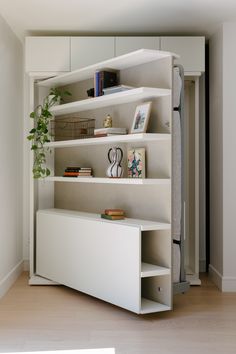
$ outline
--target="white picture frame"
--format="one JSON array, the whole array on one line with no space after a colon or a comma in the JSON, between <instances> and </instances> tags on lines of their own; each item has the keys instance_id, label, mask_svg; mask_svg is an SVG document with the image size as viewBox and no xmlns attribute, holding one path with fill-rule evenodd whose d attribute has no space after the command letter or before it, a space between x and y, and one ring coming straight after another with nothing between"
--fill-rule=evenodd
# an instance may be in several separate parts
<instances>
[{"instance_id":1,"label":"white picture frame","mask_svg":"<svg viewBox=\"0 0 236 354\"><path fill-rule=\"evenodd\" d=\"M151 101L149 102L145 102L141 104L136 107L133 121L131 129L131 134L138 133L144 133L146 132L149 119L151 110L152 103Z\"/></svg>"}]
</instances>

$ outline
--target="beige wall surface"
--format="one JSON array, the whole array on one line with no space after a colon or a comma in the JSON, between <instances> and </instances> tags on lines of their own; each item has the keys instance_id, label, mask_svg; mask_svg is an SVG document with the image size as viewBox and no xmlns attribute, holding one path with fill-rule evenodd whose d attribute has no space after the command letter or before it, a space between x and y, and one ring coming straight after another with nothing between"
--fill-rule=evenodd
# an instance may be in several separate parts
<instances>
[{"instance_id":1,"label":"beige wall surface","mask_svg":"<svg viewBox=\"0 0 236 354\"><path fill-rule=\"evenodd\" d=\"M222 129L223 125L222 121L223 117L223 101L222 82L223 76L222 70L223 56L222 58L223 37L222 28L210 39L209 47L210 51L210 71L209 75L210 79L210 228L211 232L210 239L211 250L210 257L210 264L221 274L223 274L223 255L222 251L223 245L223 211L222 207L223 197L222 195L223 191L223 163L222 158L223 142Z\"/></svg>"},{"instance_id":2,"label":"beige wall surface","mask_svg":"<svg viewBox=\"0 0 236 354\"><path fill-rule=\"evenodd\" d=\"M211 229L211 270L215 276L216 282L223 291L236 291L236 259L235 255L236 243L235 230L236 208L236 190L235 186L236 174L235 141L236 119L235 91L236 73L235 59L236 53L236 47L234 40L236 33L236 23L224 23L210 40L210 158L211 162L210 169L210 179L211 187L210 191Z\"/></svg>"},{"instance_id":3,"label":"beige wall surface","mask_svg":"<svg viewBox=\"0 0 236 354\"><path fill-rule=\"evenodd\" d=\"M23 116L22 112L23 98L23 53L22 46L20 42L2 18L0 16L0 93L0 103L1 111L0 118L1 122L0 137L0 159L1 163L0 184L1 205L0 222L0 295L6 290L7 285L21 265L22 261L22 196L23 146L22 142L23 132Z\"/></svg>"}]
</instances>

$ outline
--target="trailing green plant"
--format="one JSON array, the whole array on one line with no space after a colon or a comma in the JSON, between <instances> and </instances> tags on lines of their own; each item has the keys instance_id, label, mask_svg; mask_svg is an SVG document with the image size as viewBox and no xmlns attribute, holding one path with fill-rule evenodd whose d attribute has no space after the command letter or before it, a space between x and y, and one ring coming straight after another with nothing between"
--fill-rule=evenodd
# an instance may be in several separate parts
<instances>
[{"instance_id":1,"label":"trailing green plant","mask_svg":"<svg viewBox=\"0 0 236 354\"><path fill-rule=\"evenodd\" d=\"M49 93L44 99L42 104L37 106L34 111L30 113L30 118L34 119L35 124L33 129L31 129L27 138L31 143L31 148L34 152L34 159L32 172L35 179L42 178L46 177L50 175L50 171L46 164L46 157L47 153L51 151L49 147L45 146L45 144L51 141L52 136L49 128L49 124L53 116L50 110L53 106L61 100L63 101L63 95L71 95L71 93L67 91L61 91L57 88L52 88Z\"/></svg>"}]
</instances>

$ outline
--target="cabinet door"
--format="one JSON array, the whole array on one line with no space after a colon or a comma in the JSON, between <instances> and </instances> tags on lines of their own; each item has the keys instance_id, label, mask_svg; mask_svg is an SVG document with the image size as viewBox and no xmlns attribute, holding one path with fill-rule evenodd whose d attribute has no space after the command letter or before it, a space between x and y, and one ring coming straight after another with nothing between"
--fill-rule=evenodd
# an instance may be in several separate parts
<instances>
[{"instance_id":1,"label":"cabinet door","mask_svg":"<svg viewBox=\"0 0 236 354\"><path fill-rule=\"evenodd\" d=\"M205 37L161 37L161 50L173 52L180 55L180 59L175 62L182 64L186 72L199 72L197 71L204 72L205 70Z\"/></svg>"},{"instance_id":2,"label":"cabinet door","mask_svg":"<svg viewBox=\"0 0 236 354\"><path fill-rule=\"evenodd\" d=\"M160 38L155 36L149 37L135 37L131 36L133 37L115 37L115 55L117 56L121 55L140 49L152 49L156 50L160 49Z\"/></svg>"},{"instance_id":3,"label":"cabinet door","mask_svg":"<svg viewBox=\"0 0 236 354\"><path fill-rule=\"evenodd\" d=\"M70 71L70 37L26 37L25 42L25 68L26 72L37 71Z\"/></svg>"},{"instance_id":4,"label":"cabinet door","mask_svg":"<svg viewBox=\"0 0 236 354\"><path fill-rule=\"evenodd\" d=\"M71 70L73 70L88 66L114 57L115 53L114 44L114 37L71 37Z\"/></svg>"},{"instance_id":5,"label":"cabinet door","mask_svg":"<svg viewBox=\"0 0 236 354\"><path fill-rule=\"evenodd\" d=\"M37 274L60 283L130 310L139 313L140 309L140 231L138 227L127 226L100 221L74 216L70 212L42 211L37 212Z\"/></svg>"}]
</instances>

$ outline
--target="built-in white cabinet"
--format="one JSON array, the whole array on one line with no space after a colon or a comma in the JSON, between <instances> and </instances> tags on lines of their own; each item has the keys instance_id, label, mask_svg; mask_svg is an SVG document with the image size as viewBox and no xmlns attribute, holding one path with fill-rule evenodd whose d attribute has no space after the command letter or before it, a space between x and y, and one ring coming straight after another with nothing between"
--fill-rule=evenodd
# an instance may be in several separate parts
<instances>
[{"instance_id":1,"label":"built-in white cabinet","mask_svg":"<svg viewBox=\"0 0 236 354\"><path fill-rule=\"evenodd\" d=\"M109 59L115 56L115 37L94 37L88 36L90 37L71 37L71 70L75 70L90 65Z\"/></svg>"},{"instance_id":2,"label":"built-in white cabinet","mask_svg":"<svg viewBox=\"0 0 236 354\"><path fill-rule=\"evenodd\" d=\"M156 50L160 49L160 37L154 36L140 36L136 37L132 36L123 36L119 37L115 37L115 55L117 56L125 54L136 50L145 48L146 49L152 49Z\"/></svg>"},{"instance_id":3,"label":"built-in white cabinet","mask_svg":"<svg viewBox=\"0 0 236 354\"><path fill-rule=\"evenodd\" d=\"M178 53L181 59L176 59L176 63L182 64L185 72L205 72L205 37L184 37L161 37L161 50L166 51L170 51L174 53Z\"/></svg>"},{"instance_id":4,"label":"built-in white cabinet","mask_svg":"<svg viewBox=\"0 0 236 354\"><path fill-rule=\"evenodd\" d=\"M171 241L170 224L129 219L122 220L117 222L102 220L100 215L55 209L37 211L37 272L45 278L52 279L60 283L119 306L139 314L154 312L166 311L172 309L171 272ZM155 252L151 252L154 248L158 248Z\"/></svg>"},{"instance_id":5,"label":"built-in white cabinet","mask_svg":"<svg viewBox=\"0 0 236 354\"><path fill-rule=\"evenodd\" d=\"M66 72L71 70L70 63L70 37L26 37L25 42L25 72Z\"/></svg>"},{"instance_id":6,"label":"built-in white cabinet","mask_svg":"<svg viewBox=\"0 0 236 354\"><path fill-rule=\"evenodd\" d=\"M79 37L26 37L25 48L25 58L26 72L69 71L74 70L118 56L140 49L150 49L168 51L179 54L180 58L175 61L183 65L185 72L205 72L205 37L169 37L147 36L125 36L109 37L81 36Z\"/></svg>"}]
</instances>

